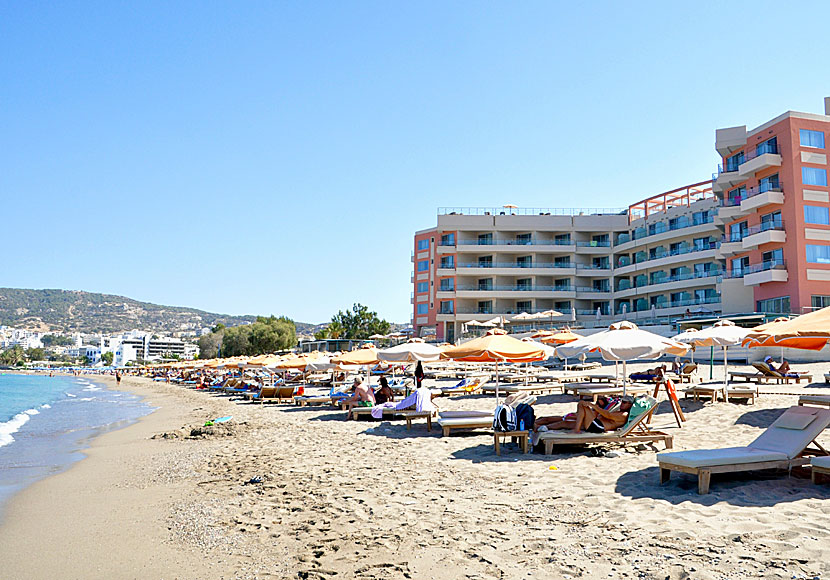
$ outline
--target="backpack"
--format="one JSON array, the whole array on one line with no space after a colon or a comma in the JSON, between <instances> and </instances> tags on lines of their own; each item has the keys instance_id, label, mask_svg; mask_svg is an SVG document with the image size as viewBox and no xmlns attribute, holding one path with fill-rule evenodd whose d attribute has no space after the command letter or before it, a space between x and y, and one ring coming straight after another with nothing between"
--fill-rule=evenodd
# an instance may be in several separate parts
<instances>
[{"instance_id":1,"label":"backpack","mask_svg":"<svg viewBox=\"0 0 830 580\"><path fill-rule=\"evenodd\" d=\"M528 431L532 430L535 422L535 413L533 407L525 403L521 403L516 406L515 412L516 418L516 429Z\"/></svg>"},{"instance_id":2,"label":"backpack","mask_svg":"<svg viewBox=\"0 0 830 580\"><path fill-rule=\"evenodd\" d=\"M516 410L508 405L499 404L495 410L493 425L493 430L502 432L509 431L515 431L517 426L516 415Z\"/></svg>"}]
</instances>

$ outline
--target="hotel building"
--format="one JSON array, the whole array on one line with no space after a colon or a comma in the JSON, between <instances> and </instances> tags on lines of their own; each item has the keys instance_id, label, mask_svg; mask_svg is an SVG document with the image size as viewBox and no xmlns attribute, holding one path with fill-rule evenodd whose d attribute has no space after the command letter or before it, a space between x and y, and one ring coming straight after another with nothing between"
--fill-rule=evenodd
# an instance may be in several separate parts
<instances>
[{"instance_id":1,"label":"hotel building","mask_svg":"<svg viewBox=\"0 0 830 580\"><path fill-rule=\"evenodd\" d=\"M724 162L713 180L684 186L619 209L439 208L436 227L415 233L413 256L413 325L417 334L451 342L460 336L468 322L502 317L509 321L521 313L538 314L554 309L564 315L532 321L535 327L572 322L592 326L623 319L665 323L689 314L798 313L830 304L830 229L825 138L830 130L830 115L788 112L750 131L740 126L716 131L716 147Z\"/></svg>"}]
</instances>

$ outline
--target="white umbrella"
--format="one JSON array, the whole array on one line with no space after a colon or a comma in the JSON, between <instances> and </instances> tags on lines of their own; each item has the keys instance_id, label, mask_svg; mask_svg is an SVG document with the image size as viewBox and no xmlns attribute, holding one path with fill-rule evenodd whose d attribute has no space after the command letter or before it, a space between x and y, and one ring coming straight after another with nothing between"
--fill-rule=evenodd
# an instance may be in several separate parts
<instances>
[{"instance_id":1,"label":"white umbrella","mask_svg":"<svg viewBox=\"0 0 830 580\"><path fill-rule=\"evenodd\" d=\"M536 315L530 314L526 312L521 312L521 313L514 316L511 320L514 321L518 320L521 321L532 320L536 319Z\"/></svg>"},{"instance_id":2,"label":"white umbrella","mask_svg":"<svg viewBox=\"0 0 830 580\"><path fill-rule=\"evenodd\" d=\"M323 356L311 361L306 364L305 370L309 372L326 371L334 369L337 365L331 363L329 356Z\"/></svg>"},{"instance_id":3,"label":"white umbrella","mask_svg":"<svg viewBox=\"0 0 830 580\"><path fill-rule=\"evenodd\" d=\"M746 336L751 331L737 326L731 321L727 320L720 320L711 327L695 332L684 332L672 338L678 341L697 346L707 346L712 347L719 346L723 348L724 360L724 378L723 391L724 401L727 400L728 369L727 352L728 347L740 345Z\"/></svg>"},{"instance_id":4,"label":"white umbrella","mask_svg":"<svg viewBox=\"0 0 830 580\"><path fill-rule=\"evenodd\" d=\"M592 352L599 352L605 361L623 361L623 385L625 394L627 375L627 369L626 364L628 360L645 359L655 359L665 354L685 354L689 347L685 344L676 341L638 328L636 324L627 321L623 321L610 325L608 329L556 348L556 355L562 358L573 357Z\"/></svg>"},{"instance_id":5,"label":"white umbrella","mask_svg":"<svg viewBox=\"0 0 830 580\"><path fill-rule=\"evenodd\" d=\"M436 361L440 358L441 349L433 345L418 341L413 340L396 346L378 351L377 356L379 360L394 362Z\"/></svg>"}]
</instances>

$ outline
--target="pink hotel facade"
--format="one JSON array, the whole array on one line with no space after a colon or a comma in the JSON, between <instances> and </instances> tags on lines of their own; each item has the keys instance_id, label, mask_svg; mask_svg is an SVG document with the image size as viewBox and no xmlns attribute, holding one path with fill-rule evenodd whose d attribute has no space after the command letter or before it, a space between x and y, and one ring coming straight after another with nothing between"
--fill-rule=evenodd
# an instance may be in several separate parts
<instances>
[{"instance_id":1,"label":"pink hotel facade","mask_svg":"<svg viewBox=\"0 0 830 580\"><path fill-rule=\"evenodd\" d=\"M669 321L692 313L732 314L756 312L771 313L801 313L830 304L830 189L828 185L827 141L830 136L830 97L826 98L824 115L789 111L750 131L743 126L716 130L715 148L723 160L712 180L674 189L620 209L486 208L440 208L436 227L415 232L413 255L412 321L416 334L453 342L468 322L502 316L508 320L523 312L536 313L554 309L565 314L550 321L604 324L620 319Z\"/></svg>"}]
</instances>

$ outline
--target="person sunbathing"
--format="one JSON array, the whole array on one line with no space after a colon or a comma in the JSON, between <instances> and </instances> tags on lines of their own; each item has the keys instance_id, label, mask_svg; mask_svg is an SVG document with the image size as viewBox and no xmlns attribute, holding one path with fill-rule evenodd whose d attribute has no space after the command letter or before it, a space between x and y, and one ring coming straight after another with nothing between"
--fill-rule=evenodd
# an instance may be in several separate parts
<instances>
[{"instance_id":1,"label":"person sunbathing","mask_svg":"<svg viewBox=\"0 0 830 580\"><path fill-rule=\"evenodd\" d=\"M551 429L572 429L576 422L577 413L573 412L560 416L537 417L534 423L534 429L538 431L540 427L544 427L543 431ZM604 396L598 396L597 400L597 404L608 410L612 409L617 406L619 398L611 398Z\"/></svg>"},{"instance_id":2,"label":"person sunbathing","mask_svg":"<svg viewBox=\"0 0 830 580\"><path fill-rule=\"evenodd\" d=\"M362 377L358 377L354 379L353 388L353 394L342 401L347 404L347 420L352 419L352 411L354 407L370 407L374 406L375 402L374 392L365 385L364 386Z\"/></svg>"},{"instance_id":3,"label":"person sunbathing","mask_svg":"<svg viewBox=\"0 0 830 580\"><path fill-rule=\"evenodd\" d=\"M776 368L773 360L771 356L767 356L764 361L771 370L785 376L791 372L790 366L787 360L782 360L782 363ZM797 376L797 374L793 372L793 376Z\"/></svg>"},{"instance_id":4,"label":"person sunbathing","mask_svg":"<svg viewBox=\"0 0 830 580\"><path fill-rule=\"evenodd\" d=\"M599 399L597 403L586 401L578 401L576 413L571 416L564 416L560 422L543 423L548 430L570 429L575 434L580 434L583 430L592 433L602 433L615 430L624 425L628 419L628 414L633 404L633 399L627 396L622 398L617 409L615 404L610 411L604 407ZM538 431L539 422L535 423Z\"/></svg>"}]
</instances>

